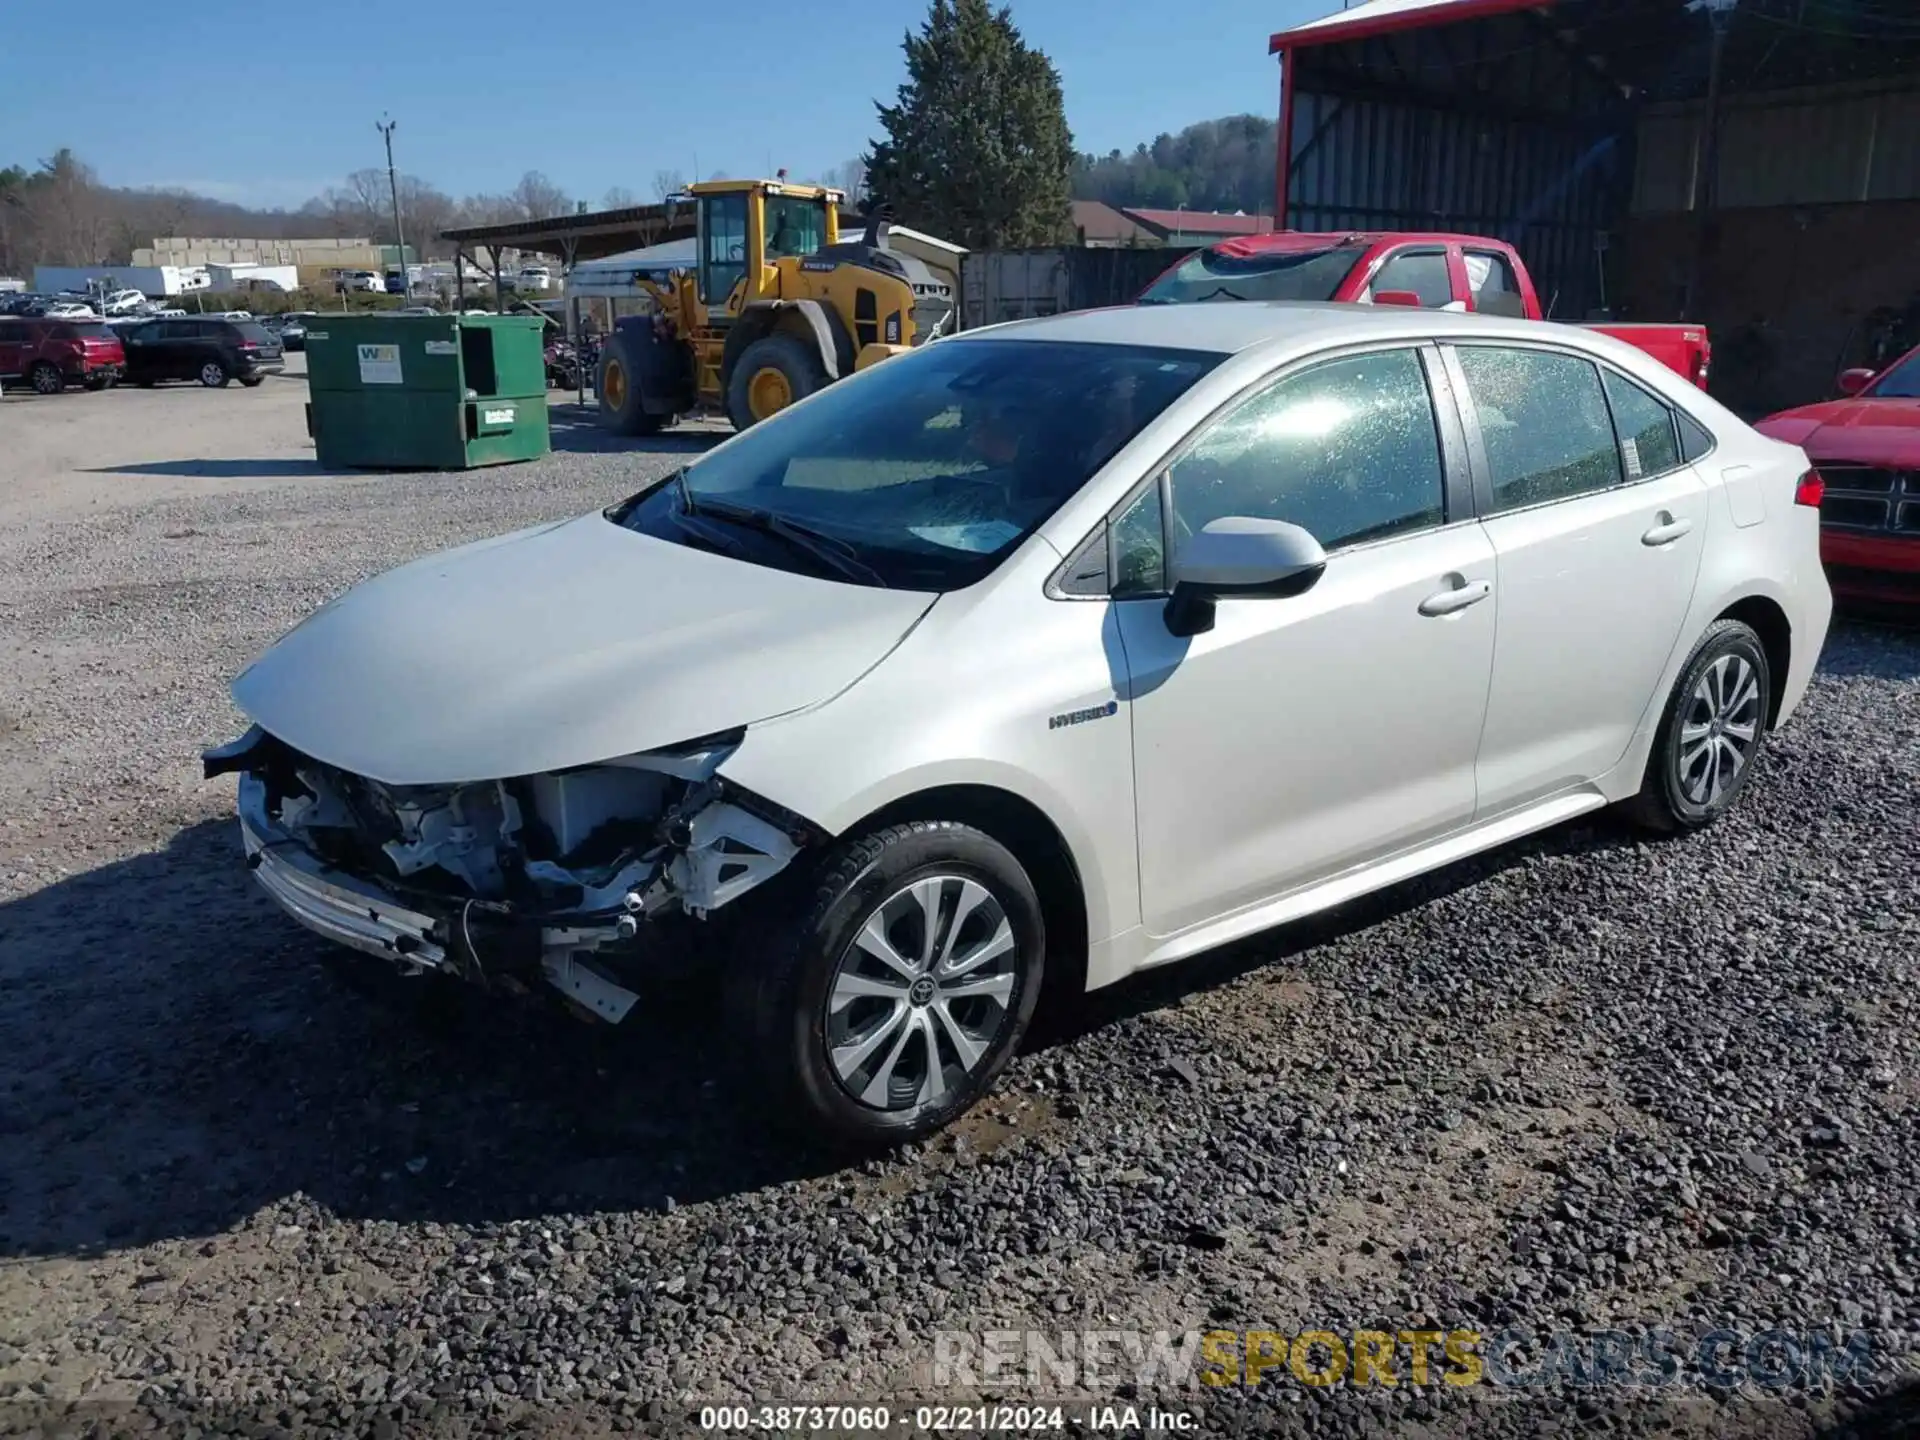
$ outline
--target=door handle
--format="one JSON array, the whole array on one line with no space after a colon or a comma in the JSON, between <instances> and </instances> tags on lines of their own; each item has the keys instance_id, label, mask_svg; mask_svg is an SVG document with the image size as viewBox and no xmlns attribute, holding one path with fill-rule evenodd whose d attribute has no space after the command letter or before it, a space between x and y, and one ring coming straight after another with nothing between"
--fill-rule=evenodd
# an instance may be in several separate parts
<instances>
[{"instance_id":1,"label":"door handle","mask_svg":"<svg viewBox=\"0 0 1920 1440\"><path fill-rule=\"evenodd\" d=\"M1651 547L1658 547L1671 544L1689 533L1693 527L1692 520L1684 518L1676 519L1668 512L1662 511L1658 518L1658 522L1641 537L1644 545Z\"/></svg>"},{"instance_id":2,"label":"door handle","mask_svg":"<svg viewBox=\"0 0 1920 1440\"><path fill-rule=\"evenodd\" d=\"M1487 598L1491 593L1491 583L1484 580L1463 583L1437 592L1423 600L1418 607L1420 614L1431 617L1446 616L1463 610Z\"/></svg>"}]
</instances>

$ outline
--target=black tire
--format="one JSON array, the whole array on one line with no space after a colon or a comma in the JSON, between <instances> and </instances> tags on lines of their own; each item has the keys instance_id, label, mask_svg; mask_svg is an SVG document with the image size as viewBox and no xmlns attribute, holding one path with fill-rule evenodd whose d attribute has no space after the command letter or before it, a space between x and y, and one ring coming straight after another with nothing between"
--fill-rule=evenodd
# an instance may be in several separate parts
<instances>
[{"instance_id":1,"label":"black tire","mask_svg":"<svg viewBox=\"0 0 1920 1440\"><path fill-rule=\"evenodd\" d=\"M984 1095L1012 1057L1029 1023L1042 987L1046 938L1040 901L1027 874L1007 848L977 829L952 822L923 821L892 826L840 844L817 868L810 889L797 886L792 906L763 924L745 926L730 970L729 1029L742 1042L752 1105L786 1126L839 1147L878 1149L924 1137L955 1119ZM844 959L871 972L878 960L851 959L861 929L875 917L911 951L923 911L912 900L914 882L936 880L937 937L963 955L1006 922L1013 946L953 986L1010 976L1005 1000L941 992L932 984L939 963L923 968L899 1000L864 995L829 1014L829 999ZM898 1089L885 1106L865 1103L842 1078L830 1055L832 1027L848 1027L869 1038L885 1029L870 1075L854 1077L870 1087L880 1083L882 1065ZM980 1050L972 1069L965 1069L955 1041L939 1015L944 1010ZM963 886L979 886L991 898L953 928ZM941 1061L938 1089L929 1082L930 1049Z\"/></svg>"},{"instance_id":2,"label":"black tire","mask_svg":"<svg viewBox=\"0 0 1920 1440\"><path fill-rule=\"evenodd\" d=\"M27 372L27 380L35 392L41 395L53 395L61 393L65 387L65 379L58 367L47 361L40 361L31 366Z\"/></svg>"},{"instance_id":3,"label":"black tire","mask_svg":"<svg viewBox=\"0 0 1920 1440\"><path fill-rule=\"evenodd\" d=\"M817 348L792 335L774 334L751 343L740 353L727 383L726 406L730 422L740 431L773 413L757 414L751 397L755 378L761 371L776 371L784 381L790 397L785 404L797 403L829 383L825 365Z\"/></svg>"},{"instance_id":4,"label":"black tire","mask_svg":"<svg viewBox=\"0 0 1920 1440\"><path fill-rule=\"evenodd\" d=\"M609 339L601 354L596 381L596 391L601 426L614 433L631 436L646 436L658 433L673 417L646 410L643 400L649 368L636 352L637 347L628 334L617 330Z\"/></svg>"},{"instance_id":5,"label":"black tire","mask_svg":"<svg viewBox=\"0 0 1920 1440\"><path fill-rule=\"evenodd\" d=\"M1726 812L1745 788L1764 751L1771 704L1771 674L1765 649L1753 629L1738 620L1719 620L1707 629L1679 672L1655 736L1641 790L1624 806L1629 817L1655 833L1670 834L1706 827ZM1723 684L1731 691L1717 715L1713 698ZM1718 768L1717 786L1707 764ZM1729 754L1739 756L1738 766L1730 766ZM1750 729L1750 743L1742 737Z\"/></svg>"},{"instance_id":6,"label":"black tire","mask_svg":"<svg viewBox=\"0 0 1920 1440\"><path fill-rule=\"evenodd\" d=\"M224 361L210 360L203 363L196 374L200 384L208 388L223 388L228 385L232 375Z\"/></svg>"},{"instance_id":7,"label":"black tire","mask_svg":"<svg viewBox=\"0 0 1920 1440\"><path fill-rule=\"evenodd\" d=\"M253 376L251 377L241 377L240 382L245 388L256 388L264 383L264 376Z\"/></svg>"},{"instance_id":8,"label":"black tire","mask_svg":"<svg viewBox=\"0 0 1920 1440\"><path fill-rule=\"evenodd\" d=\"M91 391L104 391L113 388L117 382L117 377L110 374L90 377L86 381L86 388Z\"/></svg>"}]
</instances>

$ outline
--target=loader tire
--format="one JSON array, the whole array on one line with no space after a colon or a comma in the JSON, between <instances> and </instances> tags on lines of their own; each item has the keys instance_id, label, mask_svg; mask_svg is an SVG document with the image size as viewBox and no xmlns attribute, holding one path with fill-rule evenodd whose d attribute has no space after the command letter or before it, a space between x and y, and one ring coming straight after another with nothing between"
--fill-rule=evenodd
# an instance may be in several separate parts
<instances>
[{"instance_id":1,"label":"loader tire","mask_svg":"<svg viewBox=\"0 0 1920 1440\"><path fill-rule=\"evenodd\" d=\"M647 411L642 398L644 367L639 364L627 336L617 332L608 338L601 355L596 386L601 426L613 433L632 436L655 435L669 422L670 416Z\"/></svg>"},{"instance_id":2,"label":"loader tire","mask_svg":"<svg viewBox=\"0 0 1920 1440\"><path fill-rule=\"evenodd\" d=\"M739 356L727 386L727 413L735 428L740 431L823 388L828 382L826 367L817 349L793 335L773 334L751 343Z\"/></svg>"}]
</instances>

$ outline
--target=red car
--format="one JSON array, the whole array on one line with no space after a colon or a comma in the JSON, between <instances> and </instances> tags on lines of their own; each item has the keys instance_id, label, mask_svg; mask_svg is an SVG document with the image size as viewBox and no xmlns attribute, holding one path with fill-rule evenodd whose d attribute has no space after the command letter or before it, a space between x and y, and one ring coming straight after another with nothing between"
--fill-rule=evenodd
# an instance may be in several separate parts
<instances>
[{"instance_id":1,"label":"red car","mask_svg":"<svg viewBox=\"0 0 1920 1440\"><path fill-rule=\"evenodd\" d=\"M105 390L125 373L125 353L119 337L103 322L39 318L0 317L0 382L23 380L41 395L55 395L72 383Z\"/></svg>"},{"instance_id":2,"label":"red car","mask_svg":"<svg viewBox=\"0 0 1920 1440\"><path fill-rule=\"evenodd\" d=\"M1784 411L1759 422L1755 428L1773 438L1803 447L1826 482L1821 508L1821 554L1834 594L1857 600L1911 605L1920 601L1920 348L1915 348L1881 372L1855 368L1841 373L1837 382L1842 398Z\"/></svg>"},{"instance_id":3,"label":"red car","mask_svg":"<svg viewBox=\"0 0 1920 1440\"><path fill-rule=\"evenodd\" d=\"M1138 297L1143 304L1216 300L1294 300L1392 304L1540 319L1544 313L1531 277L1513 246L1490 237L1434 232L1313 233L1284 231L1232 238L1185 257L1161 275ZM1695 323L1633 323L1611 321L1586 325L1637 347L1704 390L1712 351L1705 328Z\"/></svg>"}]
</instances>

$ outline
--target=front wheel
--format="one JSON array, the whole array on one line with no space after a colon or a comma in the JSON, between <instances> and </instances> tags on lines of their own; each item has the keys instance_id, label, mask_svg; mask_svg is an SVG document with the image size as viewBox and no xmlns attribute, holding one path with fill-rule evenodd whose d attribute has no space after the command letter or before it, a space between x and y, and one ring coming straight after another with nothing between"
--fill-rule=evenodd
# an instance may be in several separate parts
<instances>
[{"instance_id":1,"label":"front wheel","mask_svg":"<svg viewBox=\"0 0 1920 1440\"><path fill-rule=\"evenodd\" d=\"M735 429L743 430L812 394L829 382L819 350L792 335L774 334L750 343L740 354L726 385L726 410Z\"/></svg>"},{"instance_id":2,"label":"front wheel","mask_svg":"<svg viewBox=\"0 0 1920 1440\"><path fill-rule=\"evenodd\" d=\"M1681 669L1655 737L1641 791L1627 805L1632 818L1660 834L1695 829L1712 823L1728 810L1745 787L1764 748L1771 693L1770 665L1756 632L1740 621L1722 620L1709 627Z\"/></svg>"},{"instance_id":3,"label":"front wheel","mask_svg":"<svg viewBox=\"0 0 1920 1440\"><path fill-rule=\"evenodd\" d=\"M916 822L889 827L840 846L776 935L757 935L737 956L731 1027L752 1059L756 1098L773 1100L788 1121L838 1143L866 1147L893 1145L930 1135L981 1099L1010 1060L1032 1016L1044 975L1045 934L1039 899L1025 870L1004 846L979 830L952 822Z\"/></svg>"},{"instance_id":4,"label":"front wheel","mask_svg":"<svg viewBox=\"0 0 1920 1440\"><path fill-rule=\"evenodd\" d=\"M198 378L202 385L209 388L223 388L229 383L230 374L222 361L212 360L204 363L199 369Z\"/></svg>"}]
</instances>

